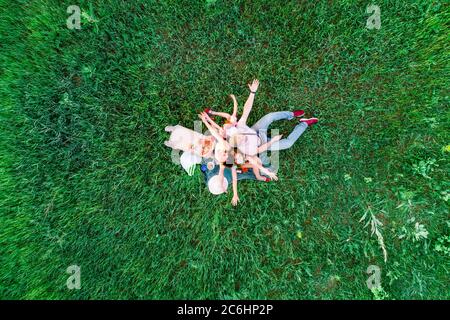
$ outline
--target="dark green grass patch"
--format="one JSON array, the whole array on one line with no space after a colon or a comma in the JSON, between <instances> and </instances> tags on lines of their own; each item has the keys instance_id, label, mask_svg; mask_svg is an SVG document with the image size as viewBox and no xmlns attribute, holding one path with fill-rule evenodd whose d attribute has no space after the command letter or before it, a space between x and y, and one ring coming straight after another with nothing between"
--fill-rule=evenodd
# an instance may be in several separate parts
<instances>
[{"instance_id":1,"label":"dark green grass patch","mask_svg":"<svg viewBox=\"0 0 450 320\"><path fill-rule=\"evenodd\" d=\"M82 13L81 30L69 30L66 25L68 1L1 1L0 90L1 94L0 249L0 298L59 299L170 299L179 298L264 299L417 299L449 299L449 238L448 129L448 6L437 1L380 1L381 29L368 30L365 1L234 1L78 1ZM214 196L207 192L199 169L192 178L170 160L170 150L162 144L168 136L163 127L178 124L192 128L198 112L207 106L226 111L232 110L226 95L235 93L241 108L248 94L246 83L257 77L261 84L249 122L254 122L270 111L302 109L321 120L317 126L307 130L294 147L280 153L279 181L266 184L248 181L239 184L241 203L236 209L231 206L231 195ZM367 286L369 264L381 267L381 290L372 293ZM81 266L81 290L67 290L68 265ZM293 122L276 123L282 134L290 133ZM369 228L375 218L383 224L377 228L384 244ZM388 254L385 263L382 245Z\"/></svg>"}]
</instances>

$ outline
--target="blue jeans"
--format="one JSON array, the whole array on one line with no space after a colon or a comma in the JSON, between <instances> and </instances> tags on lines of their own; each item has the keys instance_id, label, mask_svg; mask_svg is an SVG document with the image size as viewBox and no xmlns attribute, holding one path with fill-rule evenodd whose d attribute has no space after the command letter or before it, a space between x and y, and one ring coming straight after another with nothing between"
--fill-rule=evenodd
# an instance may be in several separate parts
<instances>
[{"instance_id":1,"label":"blue jeans","mask_svg":"<svg viewBox=\"0 0 450 320\"><path fill-rule=\"evenodd\" d=\"M251 128L257 132L261 140L261 144L267 143L267 131L272 122L279 120L290 120L294 118L293 113L288 111L281 111L267 114L251 127ZM303 133L309 125L301 121L294 129L289 136L273 144L269 149L271 151L276 151L290 148ZM258 155L264 165L264 166L273 171L273 169L270 165L274 164L269 159L265 151ZM245 173L238 173L238 180L246 180L244 179L257 180L250 168L249 171ZM205 170L205 183L212 177L218 174L219 170L219 166L215 166L212 170ZM224 171L224 175L230 185L232 183L231 170L227 168ZM208 163L204 158L203 163Z\"/></svg>"},{"instance_id":2,"label":"blue jeans","mask_svg":"<svg viewBox=\"0 0 450 320\"><path fill-rule=\"evenodd\" d=\"M254 124L251 128L257 132L261 139L261 143L263 144L267 142L267 134L268 128L272 122L279 120L290 120L294 118L293 112L288 111L282 111L270 113L261 118L258 122ZM288 137L281 140L273 144L269 149L271 151L275 151L282 150L290 148L303 133L308 126L305 122L300 122L294 129Z\"/></svg>"}]
</instances>

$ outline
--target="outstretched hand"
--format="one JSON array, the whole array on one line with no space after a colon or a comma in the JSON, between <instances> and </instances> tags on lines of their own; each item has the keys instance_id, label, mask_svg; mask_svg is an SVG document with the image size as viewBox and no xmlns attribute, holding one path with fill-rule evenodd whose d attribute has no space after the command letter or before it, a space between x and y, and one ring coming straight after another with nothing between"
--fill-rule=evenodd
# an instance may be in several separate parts
<instances>
[{"instance_id":1,"label":"outstretched hand","mask_svg":"<svg viewBox=\"0 0 450 320\"><path fill-rule=\"evenodd\" d=\"M236 195L234 195L232 199L232 205L235 206L237 205L239 201L239 197Z\"/></svg>"},{"instance_id":2,"label":"outstretched hand","mask_svg":"<svg viewBox=\"0 0 450 320\"><path fill-rule=\"evenodd\" d=\"M272 172L268 172L267 175L269 176L271 180L273 180L277 181L278 179L278 178L276 174Z\"/></svg>"},{"instance_id":3,"label":"outstretched hand","mask_svg":"<svg viewBox=\"0 0 450 320\"><path fill-rule=\"evenodd\" d=\"M281 140L281 139L283 135L276 135L278 136L274 136L270 141L272 142L276 142L280 140Z\"/></svg>"},{"instance_id":4,"label":"outstretched hand","mask_svg":"<svg viewBox=\"0 0 450 320\"><path fill-rule=\"evenodd\" d=\"M207 120L210 119L209 115L205 112L201 112L198 116L199 116L199 118L205 121L209 121Z\"/></svg>"},{"instance_id":5,"label":"outstretched hand","mask_svg":"<svg viewBox=\"0 0 450 320\"><path fill-rule=\"evenodd\" d=\"M254 79L251 84L248 84L250 91L255 92L256 92L259 86L259 80L255 79Z\"/></svg>"}]
</instances>

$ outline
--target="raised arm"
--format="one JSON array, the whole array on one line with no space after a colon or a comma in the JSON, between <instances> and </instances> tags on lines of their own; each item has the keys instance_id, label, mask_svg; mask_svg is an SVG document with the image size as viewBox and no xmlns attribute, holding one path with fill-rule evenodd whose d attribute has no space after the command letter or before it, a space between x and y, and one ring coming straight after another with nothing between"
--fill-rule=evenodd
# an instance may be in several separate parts
<instances>
[{"instance_id":1,"label":"raised arm","mask_svg":"<svg viewBox=\"0 0 450 320\"><path fill-rule=\"evenodd\" d=\"M272 144L280 140L282 136L283 135L278 135L274 137L270 140L270 141L260 146L259 146L257 150L258 154L263 152L267 150Z\"/></svg>"},{"instance_id":2,"label":"raised arm","mask_svg":"<svg viewBox=\"0 0 450 320\"><path fill-rule=\"evenodd\" d=\"M276 181L277 179L278 181L278 178L276 174L265 168L261 165L258 165L258 169L264 174L271 178L272 179Z\"/></svg>"},{"instance_id":3,"label":"raised arm","mask_svg":"<svg viewBox=\"0 0 450 320\"><path fill-rule=\"evenodd\" d=\"M202 112L199 116L199 117L208 129L212 135L216 138L218 142L222 142L224 143L226 148L229 149L229 145L227 141L223 138L217 130L210 125L206 117L207 116L206 113Z\"/></svg>"},{"instance_id":4,"label":"raised arm","mask_svg":"<svg viewBox=\"0 0 450 320\"><path fill-rule=\"evenodd\" d=\"M205 118L209 123L210 124L221 134L223 135L223 128L218 125L215 121L211 119L207 113L205 113Z\"/></svg>"},{"instance_id":5,"label":"raised arm","mask_svg":"<svg viewBox=\"0 0 450 320\"><path fill-rule=\"evenodd\" d=\"M238 107L238 103L235 96L232 94L230 94L230 97L233 101L233 113L230 120L232 122L236 122L237 116Z\"/></svg>"},{"instance_id":6,"label":"raised arm","mask_svg":"<svg viewBox=\"0 0 450 320\"><path fill-rule=\"evenodd\" d=\"M223 192L226 192L226 190L224 186L224 181L225 177L224 176L224 172L225 166L222 164L220 164L219 171L219 181L221 185L222 189L223 187Z\"/></svg>"},{"instance_id":7,"label":"raised arm","mask_svg":"<svg viewBox=\"0 0 450 320\"><path fill-rule=\"evenodd\" d=\"M246 125L247 120L253 105L255 95L259 85L259 81L255 78L252 83L248 85L250 90L250 94L247 100L244 105L243 113L238 123L240 125Z\"/></svg>"},{"instance_id":8,"label":"raised arm","mask_svg":"<svg viewBox=\"0 0 450 320\"><path fill-rule=\"evenodd\" d=\"M239 200L237 186L237 173L236 168L234 165L231 170L232 170L232 178L233 192L232 205L235 206L238 204Z\"/></svg>"}]
</instances>

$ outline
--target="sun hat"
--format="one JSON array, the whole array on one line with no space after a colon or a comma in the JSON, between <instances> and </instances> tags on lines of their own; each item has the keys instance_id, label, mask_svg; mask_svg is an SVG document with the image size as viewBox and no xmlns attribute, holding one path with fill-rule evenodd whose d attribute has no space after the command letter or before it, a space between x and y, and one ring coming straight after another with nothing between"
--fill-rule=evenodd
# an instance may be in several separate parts
<instances>
[{"instance_id":1,"label":"sun hat","mask_svg":"<svg viewBox=\"0 0 450 320\"><path fill-rule=\"evenodd\" d=\"M225 177L224 180L224 189L220 187L221 180L218 174L208 180L208 188L211 193L215 195L218 195L223 193L228 187L228 181Z\"/></svg>"}]
</instances>

